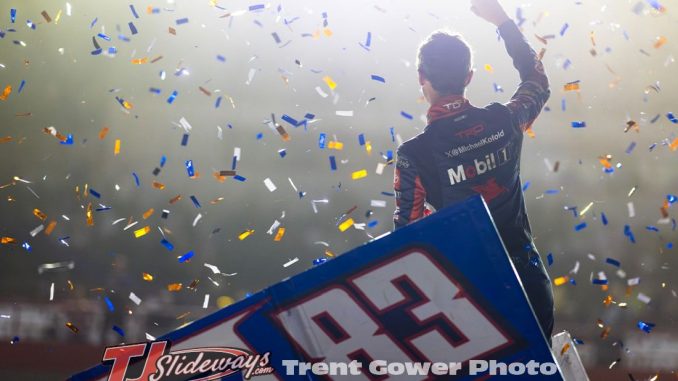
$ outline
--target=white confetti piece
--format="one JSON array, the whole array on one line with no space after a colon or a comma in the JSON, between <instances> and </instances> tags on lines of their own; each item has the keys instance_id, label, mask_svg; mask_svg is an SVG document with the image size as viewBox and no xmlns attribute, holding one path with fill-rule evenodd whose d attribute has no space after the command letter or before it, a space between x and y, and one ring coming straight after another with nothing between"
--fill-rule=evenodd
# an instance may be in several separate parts
<instances>
[{"instance_id":1,"label":"white confetti piece","mask_svg":"<svg viewBox=\"0 0 678 381\"><path fill-rule=\"evenodd\" d=\"M185 117L182 117L179 122L181 127L185 130L186 133L188 133L191 131L192 127Z\"/></svg>"},{"instance_id":2,"label":"white confetti piece","mask_svg":"<svg viewBox=\"0 0 678 381\"><path fill-rule=\"evenodd\" d=\"M32 230L30 233L31 237L34 237L44 229L44 225L40 224L42 225L40 225Z\"/></svg>"},{"instance_id":3,"label":"white confetti piece","mask_svg":"<svg viewBox=\"0 0 678 381\"><path fill-rule=\"evenodd\" d=\"M240 147L235 147L233 156L235 157L238 162L241 160L241 152L242 152Z\"/></svg>"},{"instance_id":4,"label":"white confetti piece","mask_svg":"<svg viewBox=\"0 0 678 381\"><path fill-rule=\"evenodd\" d=\"M267 232L267 234L272 235L273 235L274 231L282 224L277 220L275 220Z\"/></svg>"},{"instance_id":5,"label":"white confetti piece","mask_svg":"<svg viewBox=\"0 0 678 381\"><path fill-rule=\"evenodd\" d=\"M336 111L336 115L338 116L347 117L353 117L354 115L353 111L351 110L347 110L345 111Z\"/></svg>"},{"instance_id":6,"label":"white confetti piece","mask_svg":"<svg viewBox=\"0 0 678 381\"><path fill-rule=\"evenodd\" d=\"M323 91L321 87L317 86L315 89L318 94L322 97L324 98L328 97L328 94Z\"/></svg>"},{"instance_id":7,"label":"white confetti piece","mask_svg":"<svg viewBox=\"0 0 678 381\"><path fill-rule=\"evenodd\" d=\"M295 258L290 260L284 264L283 263L283 267L287 268L288 267L298 262L300 258L296 257Z\"/></svg>"},{"instance_id":8,"label":"white confetti piece","mask_svg":"<svg viewBox=\"0 0 678 381\"><path fill-rule=\"evenodd\" d=\"M219 274L220 272L219 268L217 266L205 263L204 266L208 268L215 274Z\"/></svg>"},{"instance_id":9,"label":"white confetti piece","mask_svg":"<svg viewBox=\"0 0 678 381\"><path fill-rule=\"evenodd\" d=\"M204 309L208 308L208 307L210 296L209 294L205 294L202 308Z\"/></svg>"},{"instance_id":10,"label":"white confetti piece","mask_svg":"<svg viewBox=\"0 0 678 381\"><path fill-rule=\"evenodd\" d=\"M264 183L270 192L274 192L277 188L270 178L266 178L264 181Z\"/></svg>"},{"instance_id":11,"label":"white confetti piece","mask_svg":"<svg viewBox=\"0 0 678 381\"><path fill-rule=\"evenodd\" d=\"M629 202L627 205L628 209L629 218L631 218L635 217L635 209L634 204L633 202Z\"/></svg>"},{"instance_id":12,"label":"white confetti piece","mask_svg":"<svg viewBox=\"0 0 678 381\"><path fill-rule=\"evenodd\" d=\"M50 295L49 300L52 301L53 301L54 297L54 282L52 282L50 288Z\"/></svg>"},{"instance_id":13,"label":"white confetti piece","mask_svg":"<svg viewBox=\"0 0 678 381\"><path fill-rule=\"evenodd\" d=\"M246 85L250 85L252 82L254 78L257 71L257 69L253 68L252 67L249 71L248 76L248 80L246 81Z\"/></svg>"},{"instance_id":14,"label":"white confetti piece","mask_svg":"<svg viewBox=\"0 0 678 381\"><path fill-rule=\"evenodd\" d=\"M147 333L145 333L146 339L150 341L155 341L156 339L157 338Z\"/></svg>"},{"instance_id":15,"label":"white confetti piece","mask_svg":"<svg viewBox=\"0 0 678 381\"><path fill-rule=\"evenodd\" d=\"M378 175L382 175L386 166L386 165L382 163L378 163L375 172Z\"/></svg>"},{"instance_id":16,"label":"white confetti piece","mask_svg":"<svg viewBox=\"0 0 678 381\"><path fill-rule=\"evenodd\" d=\"M136 221L126 226L123 230L125 230L125 231L138 224L138 221Z\"/></svg>"},{"instance_id":17,"label":"white confetti piece","mask_svg":"<svg viewBox=\"0 0 678 381\"><path fill-rule=\"evenodd\" d=\"M639 284L640 283L640 279L641 278L638 277L634 278L628 279L627 284L629 286L634 286Z\"/></svg>"},{"instance_id":18,"label":"white confetti piece","mask_svg":"<svg viewBox=\"0 0 678 381\"><path fill-rule=\"evenodd\" d=\"M141 302L142 301L138 296L133 293L135 292L130 292L129 297L130 300L138 306Z\"/></svg>"},{"instance_id":19,"label":"white confetti piece","mask_svg":"<svg viewBox=\"0 0 678 381\"><path fill-rule=\"evenodd\" d=\"M217 127L217 136L219 140L223 140L223 131L222 127L218 126Z\"/></svg>"},{"instance_id":20,"label":"white confetti piece","mask_svg":"<svg viewBox=\"0 0 678 381\"><path fill-rule=\"evenodd\" d=\"M201 213L197 213L199 214L194 218L192 225L194 228L197 224L202 218L203 217Z\"/></svg>"},{"instance_id":21,"label":"white confetti piece","mask_svg":"<svg viewBox=\"0 0 678 381\"><path fill-rule=\"evenodd\" d=\"M382 200L371 200L371 207L375 207L382 208L386 207L387 204L386 201Z\"/></svg>"},{"instance_id":22,"label":"white confetti piece","mask_svg":"<svg viewBox=\"0 0 678 381\"><path fill-rule=\"evenodd\" d=\"M652 299L648 296L642 293L638 293L637 298L640 301L646 304L649 304L651 300Z\"/></svg>"},{"instance_id":23,"label":"white confetti piece","mask_svg":"<svg viewBox=\"0 0 678 381\"><path fill-rule=\"evenodd\" d=\"M11 315L7 315L3 314L1 316L0 314L0 318L9 319L11 318Z\"/></svg>"}]
</instances>

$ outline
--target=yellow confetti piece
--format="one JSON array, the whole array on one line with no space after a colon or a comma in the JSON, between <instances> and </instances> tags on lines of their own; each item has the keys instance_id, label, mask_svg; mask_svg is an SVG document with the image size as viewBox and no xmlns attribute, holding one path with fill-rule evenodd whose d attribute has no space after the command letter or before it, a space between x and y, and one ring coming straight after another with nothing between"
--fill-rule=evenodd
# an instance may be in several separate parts
<instances>
[{"instance_id":1,"label":"yellow confetti piece","mask_svg":"<svg viewBox=\"0 0 678 381\"><path fill-rule=\"evenodd\" d=\"M147 219L151 216L152 216L154 212L154 208L149 208L145 213L144 211L143 216L142 214L143 219Z\"/></svg>"},{"instance_id":2,"label":"yellow confetti piece","mask_svg":"<svg viewBox=\"0 0 678 381\"><path fill-rule=\"evenodd\" d=\"M11 237L3 236L5 237L0 238L0 243L3 244L11 244L16 243L16 239L15 239Z\"/></svg>"},{"instance_id":3,"label":"yellow confetti piece","mask_svg":"<svg viewBox=\"0 0 678 381\"><path fill-rule=\"evenodd\" d=\"M94 225L93 216L92 203L89 203L87 207L86 214L87 225L89 226L93 226Z\"/></svg>"},{"instance_id":4,"label":"yellow confetti piece","mask_svg":"<svg viewBox=\"0 0 678 381\"><path fill-rule=\"evenodd\" d=\"M564 90L567 91L579 91L580 89L580 83L578 82L571 82L573 83L568 83L564 85Z\"/></svg>"},{"instance_id":5,"label":"yellow confetti piece","mask_svg":"<svg viewBox=\"0 0 678 381\"><path fill-rule=\"evenodd\" d=\"M155 181L153 181L152 186L156 189L163 190L165 187L165 185L159 182Z\"/></svg>"},{"instance_id":6,"label":"yellow confetti piece","mask_svg":"<svg viewBox=\"0 0 678 381\"><path fill-rule=\"evenodd\" d=\"M274 236L274 241L278 242L281 241L281 240L285 233L285 228L281 227L280 227L277 232L275 238Z\"/></svg>"},{"instance_id":7,"label":"yellow confetti piece","mask_svg":"<svg viewBox=\"0 0 678 381\"><path fill-rule=\"evenodd\" d=\"M132 59L131 62L133 64L144 64L148 63L148 59L147 57L143 57L143 58Z\"/></svg>"},{"instance_id":8,"label":"yellow confetti piece","mask_svg":"<svg viewBox=\"0 0 678 381\"><path fill-rule=\"evenodd\" d=\"M191 314L191 312L189 311L184 313L183 313L178 316L177 316L175 320L181 320L185 318Z\"/></svg>"},{"instance_id":9,"label":"yellow confetti piece","mask_svg":"<svg viewBox=\"0 0 678 381\"><path fill-rule=\"evenodd\" d=\"M74 290L74 286L72 282L70 281L72 280L67 280L68 287L70 291L73 291Z\"/></svg>"},{"instance_id":10,"label":"yellow confetti piece","mask_svg":"<svg viewBox=\"0 0 678 381\"><path fill-rule=\"evenodd\" d=\"M493 67L489 64L485 64L484 67L485 70L490 73L493 73L494 71Z\"/></svg>"},{"instance_id":11,"label":"yellow confetti piece","mask_svg":"<svg viewBox=\"0 0 678 381\"><path fill-rule=\"evenodd\" d=\"M116 139L115 141L114 148L114 155L117 156L120 152L121 141L120 139Z\"/></svg>"},{"instance_id":12,"label":"yellow confetti piece","mask_svg":"<svg viewBox=\"0 0 678 381\"><path fill-rule=\"evenodd\" d=\"M335 89L337 85L336 82L334 82L332 78L328 76L323 77L323 79L324 81L331 90L333 90Z\"/></svg>"},{"instance_id":13,"label":"yellow confetti piece","mask_svg":"<svg viewBox=\"0 0 678 381\"><path fill-rule=\"evenodd\" d=\"M343 148L344 144L342 142L334 141L330 141L328 144L328 148L330 149L339 150L343 150Z\"/></svg>"},{"instance_id":14,"label":"yellow confetti piece","mask_svg":"<svg viewBox=\"0 0 678 381\"><path fill-rule=\"evenodd\" d=\"M663 46L667 43L668 39L664 36L658 36L654 45L654 48L657 49L661 48Z\"/></svg>"},{"instance_id":15,"label":"yellow confetti piece","mask_svg":"<svg viewBox=\"0 0 678 381\"><path fill-rule=\"evenodd\" d=\"M147 226L145 227L134 231L135 238L139 238L144 236L149 233L151 229L149 228L151 227Z\"/></svg>"},{"instance_id":16,"label":"yellow confetti piece","mask_svg":"<svg viewBox=\"0 0 678 381\"><path fill-rule=\"evenodd\" d=\"M67 328L69 328L72 332L77 333L79 332L79 330L73 323L69 322L68 322L65 324Z\"/></svg>"},{"instance_id":17,"label":"yellow confetti piece","mask_svg":"<svg viewBox=\"0 0 678 381\"><path fill-rule=\"evenodd\" d=\"M678 150L678 138L676 138L669 146L669 148L673 151L674 151Z\"/></svg>"},{"instance_id":18,"label":"yellow confetti piece","mask_svg":"<svg viewBox=\"0 0 678 381\"><path fill-rule=\"evenodd\" d=\"M59 10L55 18L55 25L58 24L58 23L60 19L62 14L62 10Z\"/></svg>"},{"instance_id":19,"label":"yellow confetti piece","mask_svg":"<svg viewBox=\"0 0 678 381\"><path fill-rule=\"evenodd\" d=\"M363 169L352 173L352 180L356 180L364 178L368 176L367 170L365 170Z\"/></svg>"},{"instance_id":20,"label":"yellow confetti piece","mask_svg":"<svg viewBox=\"0 0 678 381\"><path fill-rule=\"evenodd\" d=\"M326 37L331 37L333 34L332 30L329 28L325 28L323 29L323 33L324 33Z\"/></svg>"},{"instance_id":21,"label":"yellow confetti piece","mask_svg":"<svg viewBox=\"0 0 678 381\"><path fill-rule=\"evenodd\" d=\"M560 354L562 357L570 348L571 347L569 343L565 343L565 344L562 348Z\"/></svg>"},{"instance_id":22,"label":"yellow confetti piece","mask_svg":"<svg viewBox=\"0 0 678 381\"><path fill-rule=\"evenodd\" d=\"M151 274L147 273L143 272L145 273L142 273L142 277L144 281L149 281L147 282L153 281L154 277Z\"/></svg>"},{"instance_id":23,"label":"yellow confetti piece","mask_svg":"<svg viewBox=\"0 0 678 381\"><path fill-rule=\"evenodd\" d=\"M344 232L354 225L354 220L351 218L348 219L339 225L339 230L342 232Z\"/></svg>"},{"instance_id":24,"label":"yellow confetti piece","mask_svg":"<svg viewBox=\"0 0 678 381\"><path fill-rule=\"evenodd\" d=\"M33 214L39 219L44 221L47 217L47 215L38 209L36 207L33 211Z\"/></svg>"},{"instance_id":25,"label":"yellow confetti piece","mask_svg":"<svg viewBox=\"0 0 678 381\"><path fill-rule=\"evenodd\" d=\"M57 223L55 220L52 220L48 225L44 231L45 235L50 235L53 231Z\"/></svg>"},{"instance_id":26,"label":"yellow confetti piece","mask_svg":"<svg viewBox=\"0 0 678 381\"><path fill-rule=\"evenodd\" d=\"M242 241L243 240L247 238L254 233L254 230L246 230L238 236L238 239Z\"/></svg>"},{"instance_id":27,"label":"yellow confetti piece","mask_svg":"<svg viewBox=\"0 0 678 381\"><path fill-rule=\"evenodd\" d=\"M99 133L99 138L100 140L104 140L109 131L109 128L107 127L103 127Z\"/></svg>"},{"instance_id":28,"label":"yellow confetti piece","mask_svg":"<svg viewBox=\"0 0 678 381\"><path fill-rule=\"evenodd\" d=\"M183 286L182 283L172 283L174 284L169 284L167 287L168 291L173 292L179 291L181 290Z\"/></svg>"},{"instance_id":29,"label":"yellow confetti piece","mask_svg":"<svg viewBox=\"0 0 678 381\"><path fill-rule=\"evenodd\" d=\"M223 308L234 303L235 301L232 297L228 296L221 296L217 298L217 305L219 308Z\"/></svg>"},{"instance_id":30,"label":"yellow confetti piece","mask_svg":"<svg viewBox=\"0 0 678 381\"><path fill-rule=\"evenodd\" d=\"M371 156L372 148L371 142L366 142L365 148L369 156L370 154Z\"/></svg>"},{"instance_id":31,"label":"yellow confetti piece","mask_svg":"<svg viewBox=\"0 0 678 381\"><path fill-rule=\"evenodd\" d=\"M12 91L12 87L11 85L7 85L2 94L1 96L0 94L0 100L5 101L11 93Z\"/></svg>"},{"instance_id":32,"label":"yellow confetti piece","mask_svg":"<svg viewBox=\"0 0 678 381\"><path fill-rule=\"evenodd\" d=\"M567 276L563 276L554 279L554 285L556 286L560 286L568 282L569 281L569 277Z\"/></svg>"},{"instance_id":33,"label":"yellow confetti piece","mask_svg":"<svg viewBox=\"0 0 678 381\"><path fill-rule=\"evenodd\" d=\"M530 127L525 130L525 131L528 136L528 137L533 138L537 137L536 136L536 135L531 127Z\"/></svg>"},{"instance_id":34,"label":"yellow confetti piece","mask_svg":"<svg viewBox=\"0 0 678 381\"><path fill-rule=\"evenodd\" d=\"M594 204L595 203L591 202L580 212L580 216L584 216L590 209Z\"/></svg>"},{"instance_id":35,"label":"yellow confetti piece","mask_svg":"<svg viewBox=\"0 0 678 381\"><path fill-rule=\"evenodd\" d=\"M329 257L335 257L335 254L331 251L329 249L325 249L325 253L324 254Z\"/></svg>"}]
</instances>

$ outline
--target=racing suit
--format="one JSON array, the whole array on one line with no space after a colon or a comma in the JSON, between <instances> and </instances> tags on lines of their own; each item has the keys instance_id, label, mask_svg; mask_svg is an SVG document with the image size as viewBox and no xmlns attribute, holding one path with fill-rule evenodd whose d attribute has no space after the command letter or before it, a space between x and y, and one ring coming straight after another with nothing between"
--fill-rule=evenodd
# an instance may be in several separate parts
<instances>
[{"instance_id":1,"label":"racing suit","mask_svg":"<svg viewBox=\"0 0 678 381\"><path fill-rule=\"evenodd\" d=\"M513 21L507 21L498 28L515 67L520 74L521 84L507 104L494 103L482 108L473 107L461 94L444 96L433 104L428 113L428 125L422 133L401 145L397 151L394 187L396 196L395 227L397 229L424 216L427 202L437 210L480 193L488 206L506 248L518 272L533 309L549 343L553 327L553 296L550 281L533 241L524 201L520 175L521 150L524 133L540 113L550 95L549 84L542 64Z\"/></svg>"}]
</instances>

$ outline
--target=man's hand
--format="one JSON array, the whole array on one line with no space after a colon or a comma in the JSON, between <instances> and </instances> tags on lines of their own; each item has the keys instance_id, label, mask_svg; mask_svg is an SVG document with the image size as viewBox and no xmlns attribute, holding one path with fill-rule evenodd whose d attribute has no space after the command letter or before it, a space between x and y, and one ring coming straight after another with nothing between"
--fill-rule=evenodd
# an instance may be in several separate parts
<instances>
[{"instance_id":1,"label":"man's hand","mask_svg":"<svg viewBox=\"0 0 678 381\"><path fill-rule=\"evenodd\" d=\"M471 10L478 16L484 19L497 26L499 26L510 19L498 0L471 0Z\"/></svg>"}]
</instances>

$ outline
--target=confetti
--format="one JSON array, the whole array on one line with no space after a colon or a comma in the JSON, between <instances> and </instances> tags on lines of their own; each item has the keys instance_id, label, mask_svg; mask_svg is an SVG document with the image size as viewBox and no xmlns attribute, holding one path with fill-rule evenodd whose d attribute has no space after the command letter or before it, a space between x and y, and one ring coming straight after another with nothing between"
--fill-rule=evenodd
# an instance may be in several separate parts
<instances>
[{"instance_id":1,"label":"confetti","mask_svg":"<svg viewBox=\"0 0 678 381\"><path fill-rule=\"evenodd\" d=\"M190 251L185 254L181 256L177 257L179 263L184 263L190 261L190 259L194 256L194 252L192 251Z\"/></svg>"},{"instance_id":2,"label":"confetti","mask_svg":"<svg viewBox=\"0 0 678 381\"><path fill-rule=\"evenodd\" d=\"M356 223L354 221L352 218L350 218L348 219L339 225L339 229L341 232L345 232L347 230Z\"/></svg>"},{"instance_id":3,"label":"confetti","mask_svg":"<svg viewBox=\"0 0 678 381\"><path fill-rule=\"evenodd\" d=\"M134 234L135 238L139 238L144 236L149 233L151 229L149 228L151 227L147 226L140 229L134 231Z\"/></svg>"},{"instance_id":4,"label":"confetti","mask_svg":"<svg viewBox=\"0 0 678 381\"><path fill-rule=\"evenodd\" d=\"M352 173L352 180L356 180L361 179L367 177L368 174L366 170L363 169Z\"/></svg>"},{"instance_id":5,"label":"confetti","mask_svg":"<svg viewBox=\"0 0 678 381\"><path fill-rule=\"evenodd\" d=\"M72 332L77 334L79 331L79 330L73 323L69 322L68 322L65 324L67 328L69 328Z\"/></svg>"}]
</instances>

